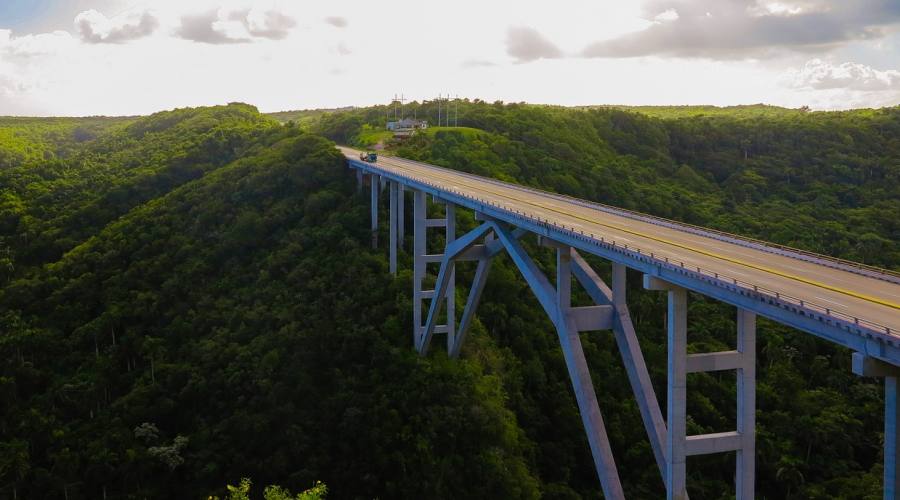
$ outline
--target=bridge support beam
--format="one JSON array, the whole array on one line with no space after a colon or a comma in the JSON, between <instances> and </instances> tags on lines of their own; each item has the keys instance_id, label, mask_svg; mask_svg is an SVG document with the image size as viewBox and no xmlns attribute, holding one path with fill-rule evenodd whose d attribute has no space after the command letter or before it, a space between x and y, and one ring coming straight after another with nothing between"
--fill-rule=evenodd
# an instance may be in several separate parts
<instances>
[{"instance_id":1,"label":"bridge support beam","mask_svg":"<svg viewBox=\"0 0 900 500\"><path fill-rule=\"evenodd\" d=\"M687 355L687 291L682 288L649 275L644 276L644 287L650 290L662 290L668 293L667 325L668 335L667 426L665 451L667 499L678 500L687 498L686 487L686 456L737 451L735 480L737 500L748 500L754 498L755 462L755 363L756 315L741 308L737 312L737 349L733 351ZM737 431L688 436L686 432L686 381L688 373L717 371L731 369L737 370Z\"/></svg>"},{"instance_id":2,"label":"bridge support beam","mask_svg":"<svg viewBox=\"0 0 900 500\"><path fill-rule=\"evenodd\" d=\"M852 353L852 370L856 375L870 377L883 377L885 390L884 435L884 477L883 496L885 500L897 498L900 493L900 461L898 461L898 450L900 450L900 432L898 432L898 416L900 416L900 394L898 394L898 377L900 377L900 368L881 361L861 353Z\"/></svg>"},{"instance_id":3,"label":"bridge support beam","mask_svg":"<svg viewBox=\"0 0 900 500\"><path fill-rule=\"evenodd\" d=\"M371 209L371 240L373 249L377 248L378 213L379 189L379 176L372 174L374 175L370 175L370 181L371 197L370 201Z\"/></svg>"},{"instance_id":4,"label":"bridge support beam","mask_svg":"<svg viewBox=\"0 0 900 500\"><path fill-rule=\"evenodd\" d=\"M900 492L900 463L897 459L897 454L900 449L900 434L897 427L900 410L900 397L898 397L898 375L885 377L885 420L884 443L884 499L895 499Z\"/></svg>"},{"instance_id":5,"label":"bridge support beam","mask_svg":"<svg viewBox=\"0 0 900 500\"><path fill-rule=\"evenodd\" d=\"M755 402L756 394L756 314L738 307L737 312L737 350L739 354L738 358L737 379L737 431L741 440L736 459L736 499L741 500L752 500L755 496L755 426L756 406Z\"/></svg>"},{"instance_id":6,"label":"bridge support beam","mask_svg":"<svg viewBox=\"0 0 900 500\"><path fill-rule=\"evenodd\" d=\"M441 266L436 281L435 288L422 334L416 347L421 354L427 353L435 329L438 316L441 312L445 298L449 298L448 289L452 281L452 277L455 272L455 263L460 260L460 255L474 246L478 239L487 236L494 226L490 221L485 223L456 240L449 242L441 258ZM457 343L455 336L448 332L448 352L452 351ZM480 287L474 291L480 296Z\"/></svg>"},{"instance_id":7,"label":"bridge support beam","mask_svg":"<svg viewBox=\"0 0 900 500\"><path fill-rule=\"evenodd\" d=\"M447 277L452 275L455 260L477 254L480 263L461 324L467 329L486 276L488 261L498 250L497 242L505 248L555 326L590 447L605 498L622 499L624 495L580 339L581 330L612 329L612 307L608 305L581 307L571 307L572 256L576 254L571 247L562 245L557 248L557 277L555 289L518 242L519 235L489 220L477 228L449 244L442 259L433 299L421 340L417 345L421 354L427 353L432 330L441 306L440 301L447 292ZM448 345L448 350L455 355L459 352L459 341ZM484 245L474 247L480 237L486 237ZM489 235L491 230L497 237L496 242Z\"/></svg>"},{"instance_id":8,"label":"bridge support beam","mask_svg":"<svg viewBox=\"0 0 900 500\"><path fill-rule=\"evenodd\" d=\"M391 181L389 184L389 269L391 274L396 276L397 270L397 264L398 222L397 218L398 214L398 183Z\"/></svg>"},{"instance_id":9,"label":"bridge support beam","mask_svg":"<svg viewBox=\"0 0 900 500\"><path fill-rule=\"evenodd\" d=\"M397 183L398 191L398 200L396 220L398 225L397 238L397 242L400 250L403 249L405 234L405 185Z\"/></svg>"},{"instance_id":10,"label":"bridge support beam","mask_svg":"<svg viewBox=\"0 0 900 500\"><path fill-rule=\"evenodd\" d=\"M428 219L427 214L427 202L426 193L415 190L414 195L413 301L414 347L419 350L423 340L426 326L423 322L423 314L424 300L429 299L433 302L438 300L435 289L429 290L423 289L428 263L437 263L443 260L444 254L427 254L427 228L432 227L445 227L445 240L447 245L452 244L455 239L456 228L455 219L455 206L449 203L445 203L445 219ZM446 295L444 299L446 303L446 322L442 325L434 325L430 334L441 333L448 333L448 346L455 341L455 270L450 270L446 276Z\"/></svg>"},{"instance_id":11,"label":"bridge support beam","mask_svg":"<svg viewBox=\"0 0 900 500\"><path fill-rule=\"evenodd\" d=\"M425 192L415 191L413 197L414 202L413 227L413 333L414 347L418 348L422 318L422 309L425 293L423 286L427 264L425 258L427 244L425 219L427 218L427 202Z\"/></svg>"},{"instance_id":12,"label":"bridge support beam","mask_svg":"<svg viewBox=\"0 0 900 500\"><path fill-rule=\"evenodd\" d=\"M590 297L598 304L610 304L614 307L613 330L617 345L645 427L657 464L664 482L666 477L666 468L665 451L667 430L631 318L626 299L626 266L616 263L612 263L612 288L608 287L577 251L573 251L573 273Z\"/></svg>"},{"instance_id":13,"label":"bridge support beam","mask_svg":"<svg viewBox=\"0 0 900 500\"><path fill-rule=\"evenodd\" d=\"M593 385L580 339L580 333L575 321L573 312L578 309L571 306L572 255L574 250L569 247L557 248L557 284L556 297L557 317L556 326L557 332L586 432L605 498L612 499L625 498L623 492Z\"/></svg>"}]
</instances>

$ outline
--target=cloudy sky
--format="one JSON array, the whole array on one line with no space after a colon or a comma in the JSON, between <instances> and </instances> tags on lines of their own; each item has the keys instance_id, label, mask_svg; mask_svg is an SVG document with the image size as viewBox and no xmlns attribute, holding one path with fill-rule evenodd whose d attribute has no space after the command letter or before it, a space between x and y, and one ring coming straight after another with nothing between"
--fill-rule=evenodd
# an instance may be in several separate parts
<instances>
[{"instance_id":1,"label":"cloudy sky","mask_svg":"<svg viewBox=\"0 0 900 500\"><path fill-rule=\"evenodd\" d=\"M900 105L900 0L598 0L510 1L458 0L454 2L343 0L316 2L303 0L0 0L0 115L109 115L140 114L177 107L240 101L256 104L263 111L385 103L397 92L414 99L432 98L441 93L481 99L562 104L767 104L833 109Z\"/></svg>"}]
</instances>

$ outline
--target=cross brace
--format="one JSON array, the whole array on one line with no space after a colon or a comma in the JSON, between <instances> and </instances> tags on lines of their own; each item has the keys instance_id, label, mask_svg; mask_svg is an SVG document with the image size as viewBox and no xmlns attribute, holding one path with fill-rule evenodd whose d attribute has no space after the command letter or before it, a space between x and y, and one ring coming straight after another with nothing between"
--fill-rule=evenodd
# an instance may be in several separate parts
<instances>
[{"instance_id":1,"label":"cross brace","mask_svg":"<svg viewBox=\"0 0 900 500\"><path fill-rule=\"evenodd\" d=\"M667 488L667 499L686 499L686 456L736 451L736 500L748 500L754 498L755 458L755 359L756 315L744 309L737 309L737 350L687 355L687 290L645 274L644 285L645 289L666 291L668 295L667 326L668 334L668 378L666 446L664 455L666 460L665 480ZM688 373L727 370L737 370L737 431L688 436L686 432L686 377Z\"/></svg>"},{"instance_id":2,"label":"cross brace","mask_svg":"<svg viewBox=\"0 0 900 500\"><path fill-rule=\"evenodd\" d=\"M608 304L584 308L570 306L573 250L569 247L557 249L557 282L555 288L519 244L518 235L494 221L488 220L480 226L448 245L443 255L435 289L423 334L417 343L420 353L426 353L443 298L447 291L456 260L467 252L481 257L462 322L467 329L484 284L490 258L497 254L501 248L506 250L555 326L593 456L605 498L622 499L624 495L580 339L580 329L599 329L612 327L612 308ZM449 344L448 349L453 356L457 355L464 335L460 335L457 341ZM479 250L473 251L477 240L483 237L487 240ZM491 233L496 236L496 240L489 237Z\"/></svg>"}]
</instances>

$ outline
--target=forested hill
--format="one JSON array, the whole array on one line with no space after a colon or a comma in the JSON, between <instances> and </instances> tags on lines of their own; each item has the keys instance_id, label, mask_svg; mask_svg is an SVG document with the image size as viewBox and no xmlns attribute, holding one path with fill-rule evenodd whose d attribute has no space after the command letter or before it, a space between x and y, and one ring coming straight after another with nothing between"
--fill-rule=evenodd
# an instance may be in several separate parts
<instances>
[{"instance_id":1,"label":"forested hill","mask_svg":"<svg viewBox=\"0 0 900 500\"><path fill-rule=\"evenodd\" d=\"M302 115L302 123L281 124L246 104L178 110L136 119L0 122L0 178L0 498L205 498L248 476L259 486L275 483L300 491L322 479L334 498L574 498L599 496L599 487L561 354L551 328L512 265L500 258L493 267L469 342L459 361L438 352L420 359L411 348L411 272L406 254L398 278L389 276L384 251L369 249L367 196L359 193L334 144L379 136L384 107ZM775 117L653 117L616 109L582 110L473 102L460 104L459 130L436 128L388 149L407 156L897 268L898 214L898 109ZM850 375L848 353L786 328L761 320L759 338L758 492L765 498L877 498L880 494L881 393L876 383ZM657 499L664 491L612 338L600 335L583 339L627 495ZM721 431L734 427L734 376L702 374L690 379L689 433ZM633 274L629 304L658 393L664 398L665 352L662 297L642 292ZM720 350L734 344L732 308L691 297L689 338L692 351ZM728 498L732 492L733 456L690 459L688 485L694 498ZM551 266L552 255L526 243L542 265ZM472 269L460 265L460 283L470 282ZM463 215L461 231L475 222Z\"/></svg>"}]
</instances>

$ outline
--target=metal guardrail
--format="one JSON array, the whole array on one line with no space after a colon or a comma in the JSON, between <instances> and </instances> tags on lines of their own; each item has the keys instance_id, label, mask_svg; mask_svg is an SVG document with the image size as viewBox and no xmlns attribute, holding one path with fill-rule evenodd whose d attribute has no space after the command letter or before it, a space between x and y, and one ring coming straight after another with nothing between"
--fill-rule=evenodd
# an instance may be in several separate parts
<instances>
[{"instance_id":1,"label":"metal guardrail","mask_svg":"<svg viewBox=\"0 0 900 500\"><path fill-rule=\"evenodd\" d=\"M498 180L452 169L453 173L492 184L561 200L588 208L651 224L678 230L738 245L821 265L894 283L900 285L900 272L889 270L852 261L753 238L642 213L597 202L585 200L571 196ZM430 168L445 168L413 160L397 157L396 158Z\"/></svg>"},{"instance_id":2,"label":"metal guardrail","mask_svg":"<svg viewBox=\"0 0 900 500\"><path fill-rule=\"evenodd\" d=\"M523 211L489 200L476 197L464 192L446 187L416 176L403 176L377 167L371 164L364 164L348 157L348 161L370 170L409 179L430 187L439 192L445 192L468 200L472 202L504 211L509 216L557 231L565 233L570 237L581 240L590 245L598 245L646 262L665 267L676 272L696 273L697 277L718 286L740 292L767 296L770 302L778 304L781 308L806 312L805 316L814 317L823 315L842 324L848 328L864 328L872 332L889 336L891 341L900 339L900 333L886 326L867 320L812 302L783 293L698 266L686 266L684 261L644 251L639 248L621 244L617 244L615 240L608 240L572 227L567 227L547 219L528 214Z\"/></svg>"}]
</instances>

